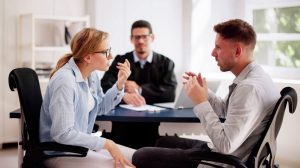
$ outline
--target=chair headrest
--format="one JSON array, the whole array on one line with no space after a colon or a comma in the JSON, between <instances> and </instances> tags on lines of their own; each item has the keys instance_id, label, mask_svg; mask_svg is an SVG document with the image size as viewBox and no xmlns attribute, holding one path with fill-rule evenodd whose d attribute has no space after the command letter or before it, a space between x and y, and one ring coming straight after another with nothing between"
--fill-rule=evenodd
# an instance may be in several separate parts
<instances>
[{"instance_id":1,"label":"chair headrest","mask_svg":"<svg viewBox=\"0 0 300 168\"><path fill-rule=\"evenodd\" d=\"M286 87L282 89L280 93L281 93L281 97L287 100L289 104L289 111L290 113L294 113L296 111L297 103L297 94L295 90L296 89L294 89L291 87Z\"/></svg>"}]
</instances>

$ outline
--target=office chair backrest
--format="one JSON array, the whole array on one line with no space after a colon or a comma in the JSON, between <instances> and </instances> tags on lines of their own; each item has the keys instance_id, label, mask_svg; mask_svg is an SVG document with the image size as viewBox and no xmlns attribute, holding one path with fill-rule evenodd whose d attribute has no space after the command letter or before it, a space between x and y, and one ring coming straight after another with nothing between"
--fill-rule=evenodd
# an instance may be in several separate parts
<instances>
[{"instance_id":1,"label":"office chair backrest","mask_svg":"<svg viewBox=\"0 0 300 168\"><path fill-rule=\"evenodd\" d=\"M289 111L290 113L294 113L296 109L297 105L297 95L296 91L293 88L287 87L281 91L282 99L282 101L285 101L281 103L284 104L280 106L280 104L277 106L279 106L277 119L275 125L275 138L277 138L278 134L282 124L284 114L286 107L287 101L289 104ZM284 95L284 99L283 97Z\"/></svg>"},{"instance_id":2,"label":"office chair backrest","mask_svg":"<svg viewBox=\"0 0 300 168\"><path fill-rule=\"evenodd\" d=\"M37 145L39 144L39 125L40 111L42 103L42 97L39 82L38 77L35 71L29 68L18 68L13 70L12 70L9 75L9 86L11 90L17 89L18 92L22 115L23 118L24 116L25 125L28 133L29 139L28 144L22 144L24 145L28 145L28 148L31 149Z\"/></svg>"},{"instance_id":3,"label":"office chair backrest","mask_svg":"<svg viewBox=\"0 0 300 168\"><path fill-rule=\"evenodd\" d=\"M290 113L294 113L296 109L297 103L297 94L295 90L290 87L286 87L281 90L281 96L279 100L277 102L272 113L264 131L263 132L261 137L257 144L254 148L249 157L247 163L248 167L261 167L259 166L264 165L267 167L271 167L273 168L274 164L274 161L276 153L276 139L278 135L283 119L283 118L287 103L289 103L289 111Z\"/></svg>"}]
</instances>

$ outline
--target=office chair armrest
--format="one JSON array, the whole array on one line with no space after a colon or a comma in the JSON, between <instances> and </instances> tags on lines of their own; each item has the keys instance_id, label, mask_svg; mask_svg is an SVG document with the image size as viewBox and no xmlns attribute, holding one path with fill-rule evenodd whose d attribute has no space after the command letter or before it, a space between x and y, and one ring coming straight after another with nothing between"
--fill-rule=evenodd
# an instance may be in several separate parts
<instances>
[{"instance_id":1,"label":"office chair armrest","mask_svg":"<svg viewBox=\"0 0 300 168\"><path fill-rule=\"evenodd\" d=\"M84 147L79 146L67 145L54 142L43 142L39 144L39 146L40 150L45 151L53 151L64 152L66 153L61 156L70 156L85 157L87 154L89 149Z\"/></svg>"},{"instance_id":2,"label":"office chair armrest","mask_svg":"<svg viewBox=\"0 0 300 168\"><path fill-rule=\"evenodd\" d=\"M92 133L96 133L99 129L99 125L98 124L94 124L93 128Z\"/></svg>"},{"instance_id":3,"label":"office chair armrest","mask_svg":"<svg viewBox=\"0 0 300 168\"><path fill-rule=\"evenodd\" d=\"M199 164L201 163L202 164L208 165L216 167L222 167L218 165L213 165L215 164L210 162L221 163L231 165L236 167L237 168L247 168L247 166L242 162L240 158L236 157L237 156L223 154L214 152L195 151L194 151L189 154L189 158Z\"/></svg>"}]
</instances>

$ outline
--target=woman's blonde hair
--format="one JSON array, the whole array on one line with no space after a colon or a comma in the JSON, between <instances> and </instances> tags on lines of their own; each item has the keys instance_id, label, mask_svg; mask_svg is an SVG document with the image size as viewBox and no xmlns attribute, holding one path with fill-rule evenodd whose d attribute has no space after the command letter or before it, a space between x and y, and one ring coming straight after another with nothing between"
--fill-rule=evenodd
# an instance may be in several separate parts
<instances>
[{"instance_id":1,"label":"woman's blonde hair","mask_svg":"<svg viewBox=\"0 0 300 168\"><path fill-rule=\"evenodd\" d=\"M50 79L54 74L55 72L63 66L73 57L75 61L76 62L82 60L82 58L88 54L95 52L98 50L104 40L108 38L108 33L92 28L85 28L79 32L72 38L70 48L71 46L71 53L66 54L61 58L58 61L56 66L52 71L50 75Z\"/></svg>"}]
</instances>

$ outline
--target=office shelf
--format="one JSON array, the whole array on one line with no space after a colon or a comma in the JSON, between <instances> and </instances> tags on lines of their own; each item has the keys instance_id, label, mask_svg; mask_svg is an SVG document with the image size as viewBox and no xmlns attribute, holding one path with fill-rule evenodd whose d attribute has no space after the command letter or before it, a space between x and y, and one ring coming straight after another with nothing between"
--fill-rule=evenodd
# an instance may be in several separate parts
<instances>
[{"instance_id":1,"label":"office shelf","mask_svg":"<svg viewBox=\"0 0 300 168\"><path fill-rule=\"evenodd\" d=\"M24 14L20 15L19 22L18 47L19 45L18 64L19 67L29 67L35 70L38 68L40 70L44 68L49 70L49 67L54 67L57 61L60 57L66 53L70 52L69 42L71 38L80 30L85 27L89 27L90 21L89 16L76 17L62 16L41 15L31 14ZM70 35L65 38L65 37L67 31Z\"/></svg>"}]
</instances>

